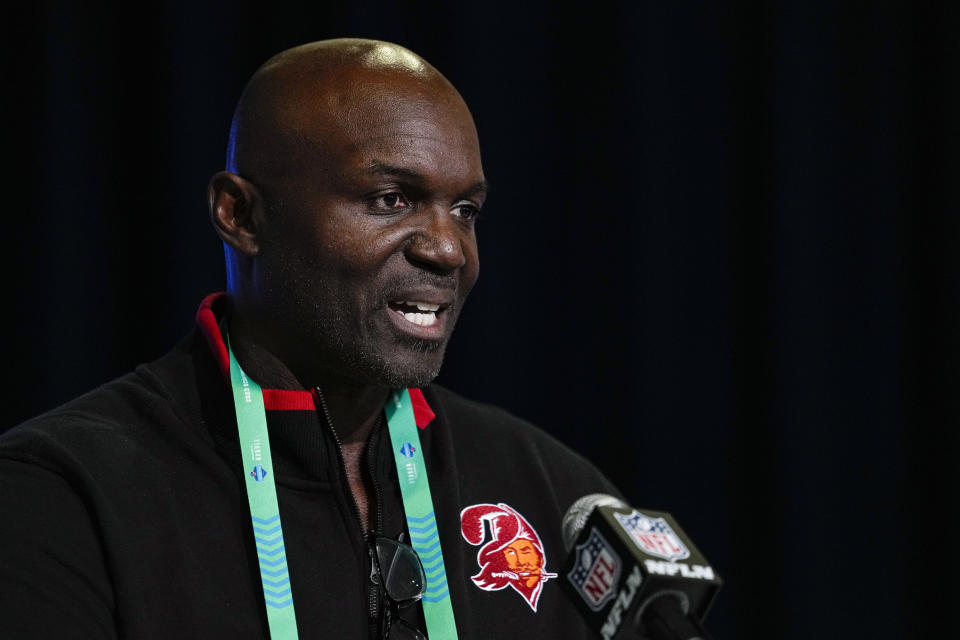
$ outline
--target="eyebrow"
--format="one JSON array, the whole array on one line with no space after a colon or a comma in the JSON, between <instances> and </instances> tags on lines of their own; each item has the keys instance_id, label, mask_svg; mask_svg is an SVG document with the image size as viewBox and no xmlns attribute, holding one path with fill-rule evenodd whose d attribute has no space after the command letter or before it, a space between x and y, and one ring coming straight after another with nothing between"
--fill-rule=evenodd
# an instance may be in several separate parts
<instances>
[{"instance_id":1,"label":"eyebrow","mask_svg":"<svg viewBox=\"0 0 960 640\"><path fill-rule=\"evenodd\" d=\"M366 168L366 173L373 175L382 175L403 178L417 182L424 182L424 177L421 173L405 167L391 165L378 161L371 161ZM484 180L480 180L467 189L464 193L473 194L481 194L486 195L490 190L490 185L488 181Z\"/></svg>"}]
</instances>

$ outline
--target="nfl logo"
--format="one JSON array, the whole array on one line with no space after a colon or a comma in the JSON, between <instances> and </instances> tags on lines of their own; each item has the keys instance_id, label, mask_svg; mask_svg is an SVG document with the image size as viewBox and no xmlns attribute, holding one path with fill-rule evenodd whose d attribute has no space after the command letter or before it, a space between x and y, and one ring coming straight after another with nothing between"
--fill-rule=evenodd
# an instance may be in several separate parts
<instances>
[{"instance_id":1,"label":"nfl logo","mask_svg":"<svg viewBox=\"0 0 960 640\"><path fill-rule=\"evenodd\" d=\"M636 544L644 553L662 558L671 561L687 558L690 554L688 549L668 524L664 518L652 518L635 510L630 514L613 513L616 519Z\"/></svg>"},{"instance_id":2,"label":"nfl logo","mask_svg":"<svg viewBox=\"0 0 960 640\"><path fill-rule=\"evenodd\" d=\"M588 539L582 544L575 546L576 559L574 567L567 577L592 611L598 611L611 599L616 595L616 587L620 578L621 566L619 557L599 532L593 528Z\"/></svg>"}]
</instances>

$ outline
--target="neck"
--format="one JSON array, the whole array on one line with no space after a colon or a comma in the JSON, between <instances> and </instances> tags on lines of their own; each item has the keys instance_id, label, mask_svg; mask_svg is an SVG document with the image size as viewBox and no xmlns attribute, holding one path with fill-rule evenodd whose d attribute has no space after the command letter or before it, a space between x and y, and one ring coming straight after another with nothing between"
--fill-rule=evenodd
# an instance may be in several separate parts
<instances>
[{"instance_id":1,"label":"neck","mask_svg":"<svg viewBox=\"0 0 960 640\"><path fill-rule=\"evenodd\" d=\"M243 370L263 388L302 390L310 391L318 386L331 423L343 444L365 442L383 407L390 390L387 386L358 383L341 379L319 367L306 371L294 371L283 357L277 353L278 349L269 347L263 340L259 340L245 323L234 317L230 324L230 346Z\"/></svg>"}]
</instances>

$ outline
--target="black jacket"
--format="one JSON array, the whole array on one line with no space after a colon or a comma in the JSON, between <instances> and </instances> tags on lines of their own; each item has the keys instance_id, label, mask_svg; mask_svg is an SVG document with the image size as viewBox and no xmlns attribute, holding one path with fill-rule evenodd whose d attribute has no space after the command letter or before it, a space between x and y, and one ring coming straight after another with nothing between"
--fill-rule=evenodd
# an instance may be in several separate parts
<instances>
[{"instance_id":1,"label":"black jacket","mask_svg":"<svg viewBox=\"0 0 960 640\"><path fill-rule=\"evenodd\" d=\"M209 302L197 317L200 328L167 355L57 409L7 432L0 440L0 536L6 549L0 567L0 620L5 638L268 638L268 628L246 498L231 395L222 370L222 343ZM594 467L537 428L494 407L469 401L438 386L431 386L416 410L433 499L460 639L590 637L558 583L564 557L559 524L568 505L587 492L617 493ZM303 392L265 391L278 494L300 638L357 639L373 637L368 602L370 560L332 435L316 406L305 401ZM384 427L371 435L371 474L381 496L378 510L381 533L393 537L406 529L388 435ZM493 537L512 528L533 545L543 562L539 579L513 580L503 566L490 565L481 577L481 562L496 564L508 540ZM403 616L424 629L419 604Z\"/></svg>"}]
</instances>

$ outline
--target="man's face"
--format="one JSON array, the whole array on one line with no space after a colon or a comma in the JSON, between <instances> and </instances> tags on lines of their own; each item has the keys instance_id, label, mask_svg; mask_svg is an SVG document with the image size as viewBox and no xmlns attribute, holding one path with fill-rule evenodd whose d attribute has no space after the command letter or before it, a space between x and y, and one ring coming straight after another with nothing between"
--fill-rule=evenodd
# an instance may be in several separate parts
<instances>
[{"instance_id":1,"label":"man's face","mask_svg":"<svg viewBox=\"0 0 960 640\"><path fill-rule=\"evenodd\" d=\"M263 188L270 208L255 277L286 341L299 346L302 359L316 361L331 374L353 382L386 384L394 387L423 386L437 374L458 313L477 278L479 266L474 224L486 192L475 128L461 100L444 85L429 85L367 70L356 72L349 90L337 96L298 107L291 117L303 135L285 161L294 167L274 184Z\"/></svg>"}]
</instances>

